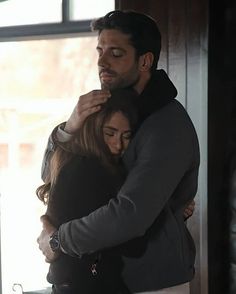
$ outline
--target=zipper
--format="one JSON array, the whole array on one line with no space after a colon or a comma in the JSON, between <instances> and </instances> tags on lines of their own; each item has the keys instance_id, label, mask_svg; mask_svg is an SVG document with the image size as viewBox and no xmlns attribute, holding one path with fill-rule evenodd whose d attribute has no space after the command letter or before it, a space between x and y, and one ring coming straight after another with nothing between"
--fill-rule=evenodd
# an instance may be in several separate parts
<instances>
[{"instance_id":1,"label":"zipper","mask_svg":"<svg viewBox=\"0 0 236 294\"><path fill-rule=\"evenodd\" d=\"M92 273L93 276L96 276L98 274L97 270L97 266L99 262L101 259L101 254L99 254L97 258L93 264L92 264L90 269Z\"/></svg>"}]
</instances>

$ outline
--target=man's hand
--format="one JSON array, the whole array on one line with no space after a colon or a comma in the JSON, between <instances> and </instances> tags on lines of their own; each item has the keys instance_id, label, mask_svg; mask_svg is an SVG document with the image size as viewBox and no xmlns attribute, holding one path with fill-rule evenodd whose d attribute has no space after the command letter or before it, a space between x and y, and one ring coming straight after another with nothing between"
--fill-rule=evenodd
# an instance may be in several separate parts
<instances>
[{"instance_id":1,"label":"man's hand","mask_svg":"<svg viewBox=\"0 0 236 294\"><path fill-rule=\"evenodd\" d=\"M92 91L79 97L79 99L70 117L66 123L65 128L64 130L68 133L71 134L75 133L80 127L84 120L90 115L100 110L101 106L101 104L105 103L110 96L110 92L107 90L94 90Z\"/></svg>"},{"instance_id":2,"label":"man's hand","mask_svg":"<svg viewBox=\"0 0 236 294\"><path fill-rule=\"evenodd\" d=\"M195 202L193 199L184 210L184 219L186 220L193 215L193 213L195 209Z\"/></svg>"},{"instance_id":3,"label":"man's hand","mask_svg":"<svg viewBox=\"0 0 236 294\"><path fill-rule=\"evenodd\" d=\"M49 263L50 263L57 259L59 255L59 253L57 252L53 252L51 248L49 243L50 237L56 230L56 228L50 223L49 218L48 216L44 215L40 217L40 219L43 225L43 229L40 235L37 239L37 241L39 245L39 249L41 250L45 257L45 261Z\"/></svg>"}]
</instances>

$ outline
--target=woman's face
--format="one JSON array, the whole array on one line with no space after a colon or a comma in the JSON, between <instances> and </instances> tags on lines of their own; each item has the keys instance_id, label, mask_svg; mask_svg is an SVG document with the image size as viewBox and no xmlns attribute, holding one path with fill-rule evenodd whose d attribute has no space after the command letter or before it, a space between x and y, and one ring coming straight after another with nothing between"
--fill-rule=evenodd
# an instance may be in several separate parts
<instances>
[{"instance_id":1,"label":"woman's face","mask_svg":"<svg viewBox=\"0 0 236 294\"><path fill-rule=\"evenodd\" d=\"M110 150L113 155L118 155L120 156L124 152L128 145L131 137L131 128L128 119L121 113L123 112L117 112L112 115L110 119L105 122L103 129L104 139Z\"/></svg>"}]
</instances>

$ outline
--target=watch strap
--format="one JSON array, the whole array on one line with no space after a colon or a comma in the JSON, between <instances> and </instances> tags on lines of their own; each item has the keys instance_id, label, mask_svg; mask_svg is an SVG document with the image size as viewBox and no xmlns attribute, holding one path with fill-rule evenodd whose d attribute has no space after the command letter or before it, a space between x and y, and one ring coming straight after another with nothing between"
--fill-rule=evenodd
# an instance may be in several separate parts
<instances>
[{"instance_id":1,"label":"watch strap","mask_svg":"<svg viewBox=\"0 0 236 294\"><path fill-rule=\"evenodd\" d=\"M54 252L58 251L60 248L59 233L58 229L57 231L54 232L50 237L49 243L52 250Z\"/></svg>"}]
</instances>

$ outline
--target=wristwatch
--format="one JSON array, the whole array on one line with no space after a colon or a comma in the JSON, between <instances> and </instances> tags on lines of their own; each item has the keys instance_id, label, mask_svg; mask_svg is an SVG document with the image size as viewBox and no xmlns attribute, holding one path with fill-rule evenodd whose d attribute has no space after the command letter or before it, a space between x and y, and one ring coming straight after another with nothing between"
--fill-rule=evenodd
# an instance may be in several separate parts
<instances>
[{"instance_id":1,"label":"wristwatch","mask_svg":"<svg viewBox=\"0 0 236 294\"><path fill-rule=\"evenodd\" d=\"M52 250L54 252L58 251L60 248L59 233L58 231L55 231L50 237L49 243Z\"/></svg>"}]
</instances>

